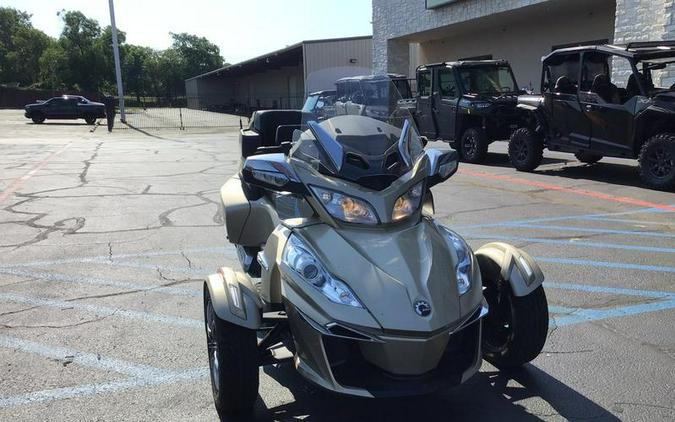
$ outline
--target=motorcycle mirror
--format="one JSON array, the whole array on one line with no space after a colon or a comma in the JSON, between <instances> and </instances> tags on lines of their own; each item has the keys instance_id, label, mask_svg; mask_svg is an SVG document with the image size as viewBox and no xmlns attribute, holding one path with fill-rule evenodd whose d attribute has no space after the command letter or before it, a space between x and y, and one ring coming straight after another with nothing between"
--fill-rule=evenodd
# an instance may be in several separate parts
<instances>
[{"instance_id":1,"label":"motorcycle mirror","mask_svg":"<svg viewBox=\"0 0 675 422\"><path fill-rule=\"evenodd\" d=\"M245 183L265 189L276 191L305 194L305 187L299 180L291 167L286 161L284 153L274 153L272 154L264 154L251 156L247 158L241 171L241 175L242 179Z\"/></svg>"},{"instance_id":2,"label":"motorcycle mirror","mask_svg":"<svg viewBox=\"0 0 675 422\"><path fill-rule=\"evenodd\" d=\"M431 148L424 151L429 161L429 169L427 186L431 187L440 183L448 179L457 171L458 165L458 153L454 149L444 152L442 152L436 149Z\"/></svg>"}]
</instances>

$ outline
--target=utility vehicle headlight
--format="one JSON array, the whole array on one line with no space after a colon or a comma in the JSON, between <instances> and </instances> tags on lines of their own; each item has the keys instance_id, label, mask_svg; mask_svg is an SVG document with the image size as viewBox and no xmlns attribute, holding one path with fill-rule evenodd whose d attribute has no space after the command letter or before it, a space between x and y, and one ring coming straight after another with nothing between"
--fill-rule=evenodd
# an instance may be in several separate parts
<instances>
[{"instance_id":1,"label":"utility vehicle headlight","mask_svg":"<svg viewBox=\"0 0 675 422\"><path fill-rule=\"evenodd\" d=\"M458 260L456 268L456 277L458 290L460 295L464 294L471 288L471 278L473 270L473 252L463 238L458 235L454 232L442 226L438 226L442 229L446 241L449 247L453 248L456 252Z\"/></svg>"},{"instance_id":2,"label":"utility vehicle headlight","mask_svg":"<svg viewBox=\"0 0 675 422\"><path fill-rule=\"evenodd\" d=\"M392 214L392 221L399 221L408 217L418 210L420 206L424 188L423 180L412 187L404 194L399 197L395 202Z\"/></svg>"},{"instance_id":3,"label":"utility vehicle headlight","mask_svg":"<svg viewBox=\"0 0 675 422\"><path fill-rule=\"evenodd\" d=\"M338 219L350 223L370 224L371 225L378 224L378 219L375 211L370 204L360 199L332 190L311 186L312 190L329 214Z\"/></svg>"},{"instance_id":4,"label":"utility vehicle headlight","mask_svg":"<svg viewBox=\"0 0 675 422\"><path fill-rule=\"evenodd\" d=\"M343 282L331 276L322 264L302 241L296 235L291 235L288 239L283 255L282 260L286 264L304 280L318 290L331 301L340 304L362 308L362 305L348 286Z\"/></svg>"}]
</instances>

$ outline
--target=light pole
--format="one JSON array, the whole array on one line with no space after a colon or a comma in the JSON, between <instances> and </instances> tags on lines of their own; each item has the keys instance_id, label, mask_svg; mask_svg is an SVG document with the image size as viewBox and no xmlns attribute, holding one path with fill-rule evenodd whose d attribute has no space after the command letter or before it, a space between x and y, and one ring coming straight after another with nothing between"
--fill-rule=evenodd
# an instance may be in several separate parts
<instances>
[{"instance_id":1,"label":"light pole","mask_svg":"<svg viewBox=\"0 0 675 422\"><path fill-rule=\"evenodd\" d=\"M116 77L117 90L119 99L120 114L120 118L122 122L126 123L124 100L121 73L120 59L118 46L117 31L115 20L113 0L109 0L110 15L112 34L112 43L114 58Z\"/></svg>"}]
</instances>

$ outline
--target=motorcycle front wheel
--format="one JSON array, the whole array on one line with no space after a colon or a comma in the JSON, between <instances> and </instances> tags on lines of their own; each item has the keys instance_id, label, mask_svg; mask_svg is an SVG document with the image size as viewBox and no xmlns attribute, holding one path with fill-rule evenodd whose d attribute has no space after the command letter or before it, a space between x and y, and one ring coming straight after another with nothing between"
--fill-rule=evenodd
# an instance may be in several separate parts
<instances>
[{"instance_id":1,"label":"motorcycle front wheel","mask_svg":"<svg viewBox=\"0 0 675 422\"><path fill-rule=\"evenodd\" d=\"M484 358L498 368L503 369L515 368L521 366L537 357L542 350L547 337L549 320L547 300L543 287L540 286L526 296L518 297L513 294L508 281L499 279L495 281L488 280L484 282L484 294L489 306L489 310L483 322L482 339Z\"/></svg>"},{"instance_id":2,"label":"motorcycle front wheel","mask_svg":"<svg viewBox=\"0 0 675 422\"><path fill-rule=\"evenodd\" d=\"M205 316L205 322L211 383L215 407L222 420L227 416L244 415L252 410L258 395L259 379L257 344L256 331L230 323L219 318L214 310L212 301L207 289L204 296Z\"/></svg>"}]
</instances>

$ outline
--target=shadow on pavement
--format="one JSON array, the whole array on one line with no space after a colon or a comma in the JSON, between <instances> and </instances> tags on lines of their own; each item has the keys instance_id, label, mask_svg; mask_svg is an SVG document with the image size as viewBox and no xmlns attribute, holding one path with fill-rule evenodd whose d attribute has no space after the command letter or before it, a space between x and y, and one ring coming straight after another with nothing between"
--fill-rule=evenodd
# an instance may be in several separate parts
<instances>
[{"instance_id":1,"label":"shadow on pavement","mask_svg":"<svg viewBox=\"0 0 675 422\"><path fill-rule=\"evenodd\" d=\"M84 122L60 122L46 121L42 123L35 123L31 121L25 122L26 125L39 126L95 126L93 125L89 125L88 123Z\"/></svg>"},{"instance_id":2,"label":"shadow on pavement","mask_svg":"<svg viewBox=\"0 0 675 422\"><path fill-rule=\"evenodd\" d=\"M566 420L591 419L601 421L619 421L607 410L533 365L529 365L514 373L494 371L480 372L463 385L428 396L387 399L367 399L331 394L305 381L291 366L265 367L265 372L291 391L295 398L295 402L268 408L258 399L254 415L249 420L265 420L342 421L361 420L370 422L381 421L459 421L463 420L536 421L558 415ZM524 399L538 399L529 401L535 408L526 409L518 403Z\"/></svg>"},{"instance_id":3,"label":"shadow on pavement","mask_svg":"<svg viewBox=\"0 0 675 422\"><path fill-rule=\"evenodd\" d=\"M496 167L507 167L511 168L513 167L511 163L507 154L503 153L499 153L489 152L485 160L481 165ZM556 158L544 157L540 165L557 164L564 164L569 162L568 160Z\"/></svg>"},{"instance_id":4,"label":"shadow on pavement","mask_svg":"<svg viewBox=\"0 0 675 422\"><path fill-rule=\"evenodd\" d=\"M624 164L620 163L601 162L593 164L584 164L576 161L572 155L570 160L555 158L544 157L539 168L532 172L535 174L582 180L587 180L593 182L599 182L617 185L645 188L638 174L636 167L628 163ZM486 166L497 167L512 167L507 154L499 153L489 153L486 159L482 164ZM552 164L559 164L561 165L549 168L540 167Z\"/></svg>"},{"instance_id":5,"label":"shadow on pavement","mask_svg":"<svg viewBox=\"0 0 675 422\"><path fill-rule=\"evenodd\" d=\"M573 179L583 179L596 182L600 182L619 185L645 188L645 186L640 178L636 167L627 164L609 163L600 162L595 164L581 164L550 169L540 170L534 171L538 174L568 178Z\"/></svg>"}]
</instances>

